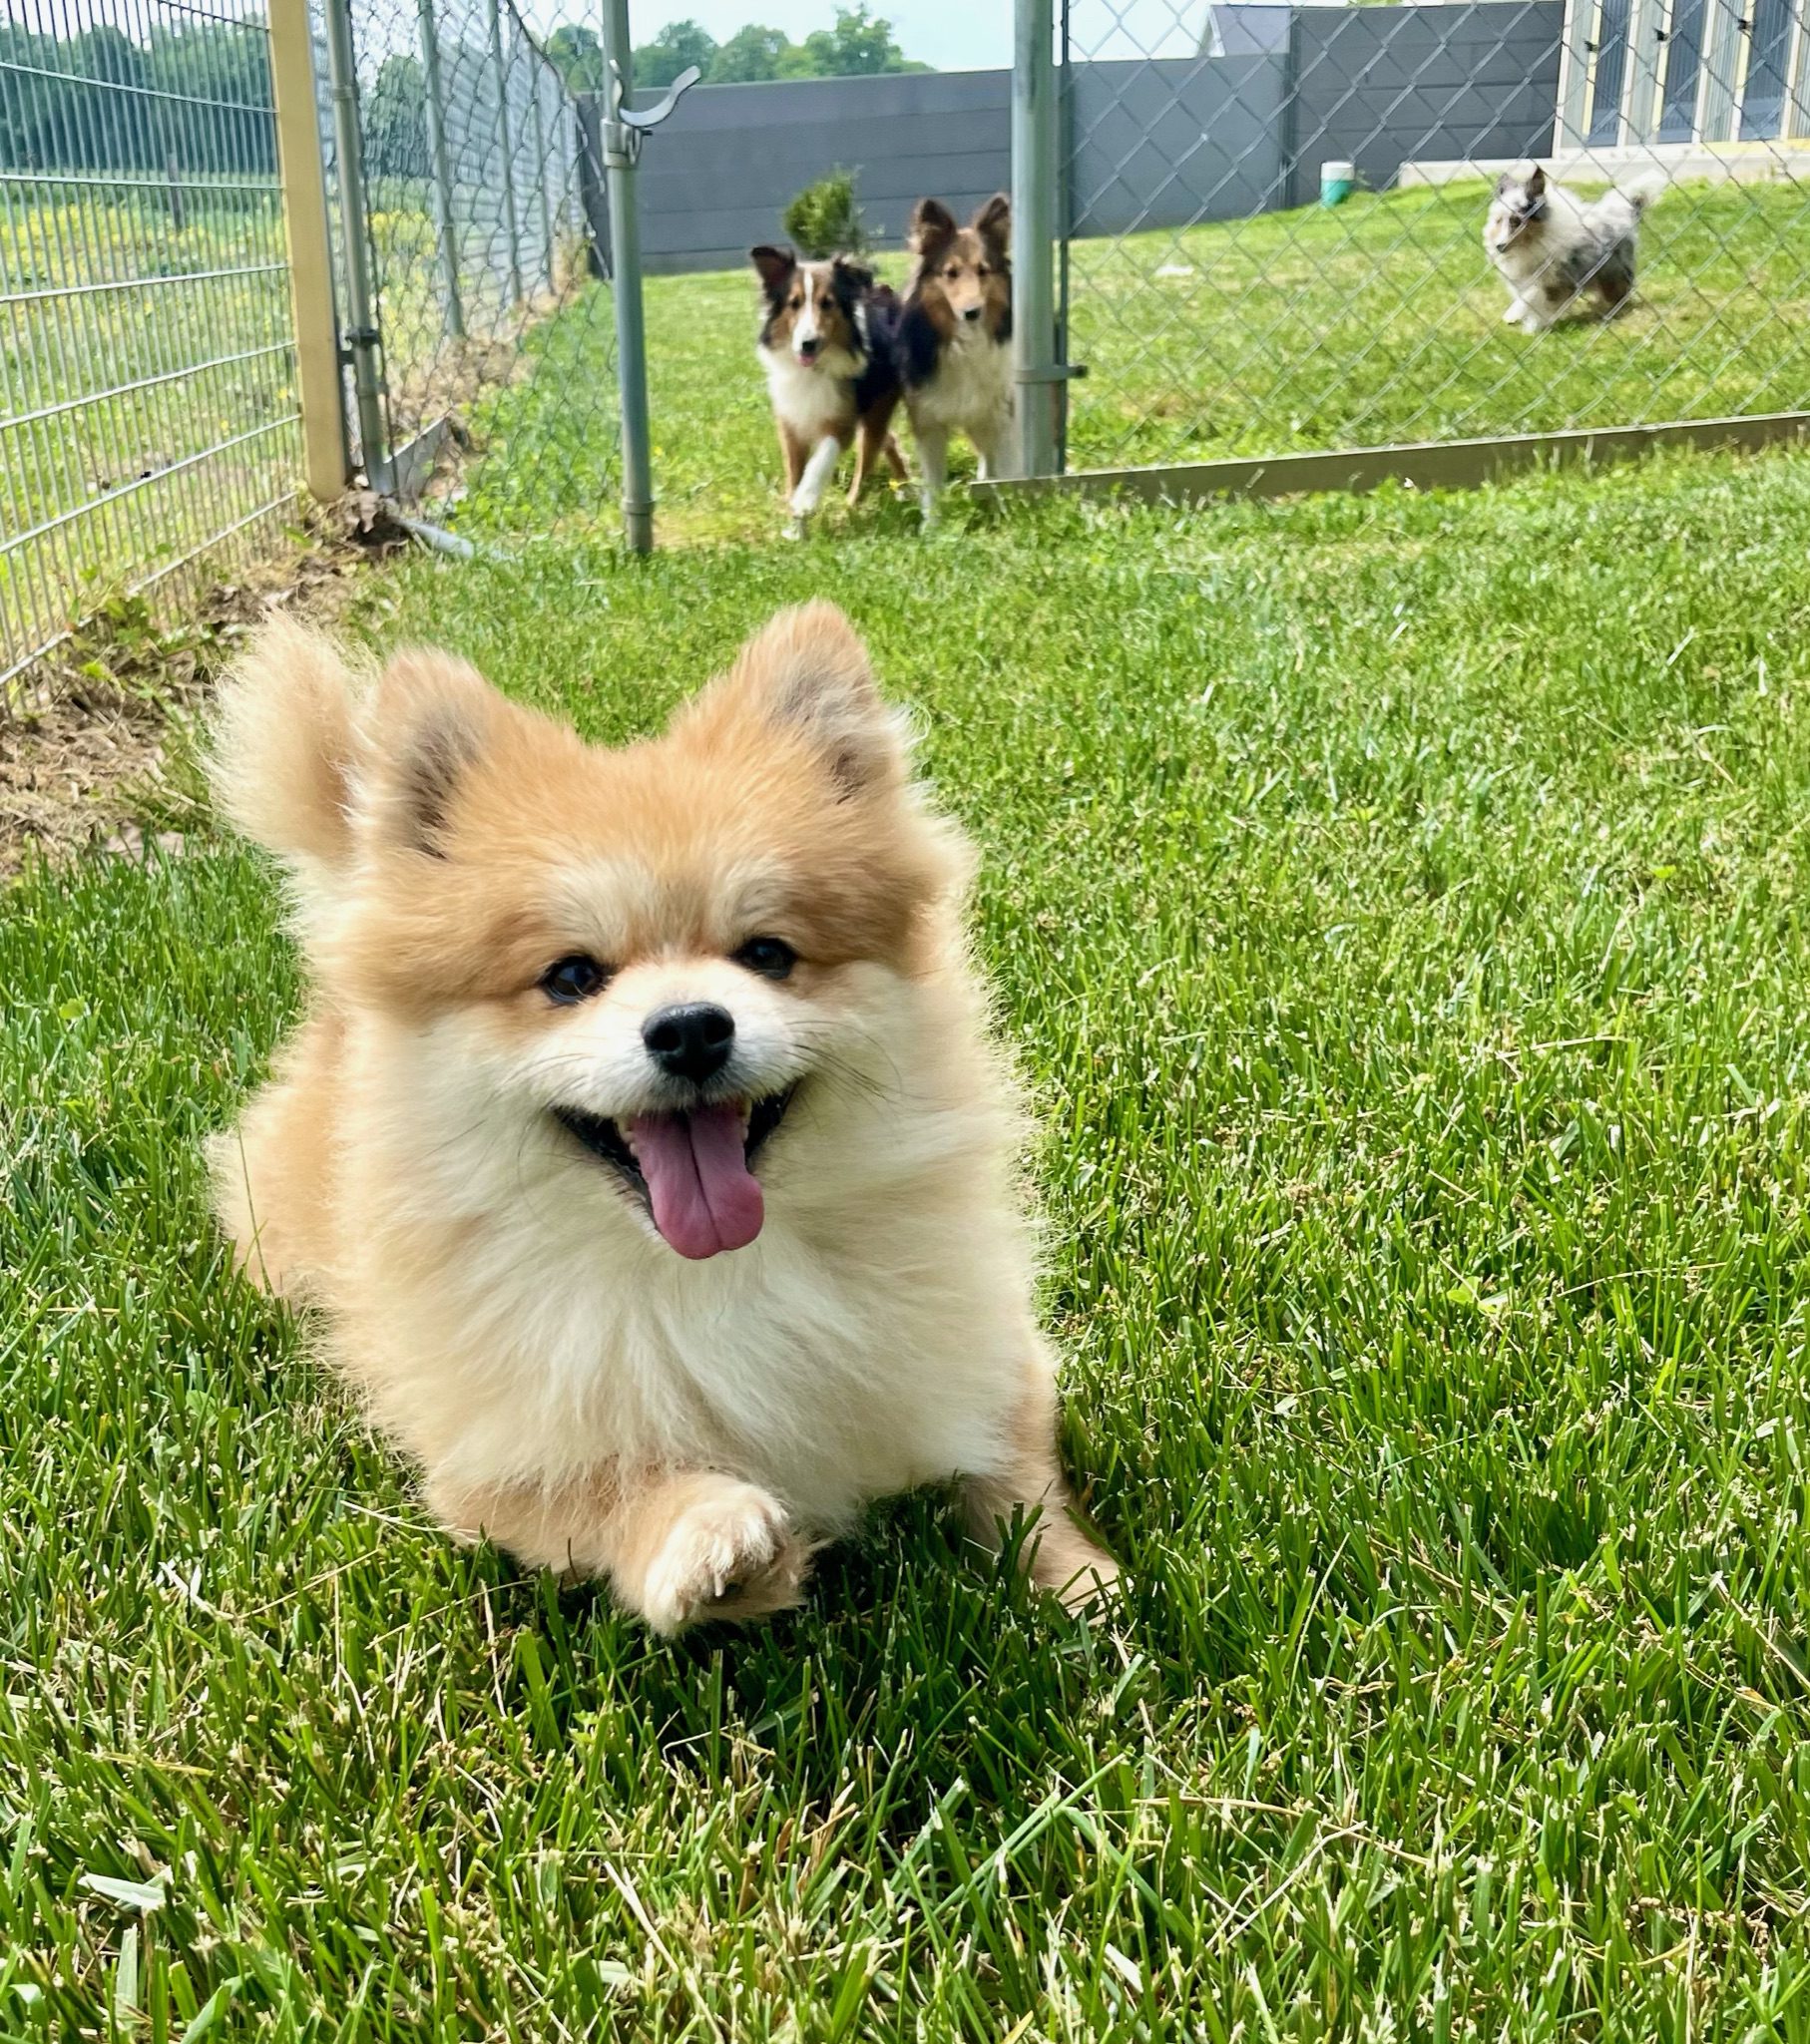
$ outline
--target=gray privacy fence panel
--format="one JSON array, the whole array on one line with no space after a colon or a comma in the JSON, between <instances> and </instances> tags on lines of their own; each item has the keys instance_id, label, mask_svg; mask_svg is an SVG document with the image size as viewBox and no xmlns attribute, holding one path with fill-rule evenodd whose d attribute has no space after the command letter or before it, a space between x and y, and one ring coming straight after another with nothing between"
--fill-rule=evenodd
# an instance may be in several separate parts
<instances>
[{"instance_id":1,"label":"gray privacy fence panel","mask_svg":"<svg viewBox=\"0 0 1810 2044\"><path fill-rule=\"evenodd\" d=\"M1317 196L1322 161L1353 161L1362 182L1379 191L1393 183L1403 162L1460 162L1548 155L1553 142L1565 0L1479 0L1471 5L1295 8L1291 40L1288 150L1292 159L1284 204L1308 204Z\"/></svg>"},{"instance_id":2,"label":"gray privacy fence panel","mask_svg":"<svg viewBox=\"0 0 1810 2044\"><path fill-rule=\"evenodd\" d=\"M749 245L782 236L781 215L793 194L838 165L860 170L859 193L871 231L882 246L902 243L912 204L922 194L936 194L958 207L974 205L1010 184L1010 72L989 71L854 78L698 88L686 95L642 162L638 180L645 262L650 271L723 269L743 262Z\"/></svg>"},{"instance_id":3,"label":"gray privacy fence panel","mask_svg":"<svg viewBox=\"0 0 1810 2044\"><path fill-rule=\"evenodd\" d=\"M1289 68L1284 54L1103 63L1073 66L1070 87L1074 150L1071 162L1072 232L1081 238L1255 214L1282 204L1287 170L1285 111Z\"/></svg>"},{"instance_id":4,"label":"gray privacy fence panel","mask_svg":"<svg viewBox=\"0 0 1810 2044\"><path fill-rule=\"evenodd\" d=\"M640 170L643 248L649 269L723 269L741 262L751 244L779 237L787 200L837 164L858 170L868 229L882 248L902 244L914 202L930 192L962 211L1011 187L1013 179L1013 73L941 72L903 78L826 78L760 86L703 86L685 96ZM1076 175L1076 234L1101 236L1140 226L1178 226L1203 215L1228 216L1281 204L1283 58L1260 55L1159 64L1085 64L1072 73L1077 128L1086 132Z\"/></svg>"}]
</instances>

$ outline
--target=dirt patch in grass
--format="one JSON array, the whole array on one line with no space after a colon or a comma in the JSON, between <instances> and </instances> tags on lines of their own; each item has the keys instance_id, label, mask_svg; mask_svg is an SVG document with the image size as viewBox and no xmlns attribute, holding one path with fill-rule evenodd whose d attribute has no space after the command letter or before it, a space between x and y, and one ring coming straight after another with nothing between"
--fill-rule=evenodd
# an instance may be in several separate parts
<instances>
[{"instance_id":1,"label":"dirt patch in grass","mask_svg":"<svg viewBox=\"0 0 1810 2044\"><path fill-rule=\"evenodd\" d=\"M0 881L10 878L32 857L65 858L95 846L137 856L153 838L167 851L181 848L183 820L196 812L199 795L192 773L173 768L174 736L191 725L214 680L256 624L279 612L328 622L345 610L361 566L403 539L367 499L354 497L339 506L311 511L303 535L276 554L205 590L179 624L167 625L140 597L117 600L45 663L37 701L10 715L0 710Z\"/></svg>"}]
</instances>

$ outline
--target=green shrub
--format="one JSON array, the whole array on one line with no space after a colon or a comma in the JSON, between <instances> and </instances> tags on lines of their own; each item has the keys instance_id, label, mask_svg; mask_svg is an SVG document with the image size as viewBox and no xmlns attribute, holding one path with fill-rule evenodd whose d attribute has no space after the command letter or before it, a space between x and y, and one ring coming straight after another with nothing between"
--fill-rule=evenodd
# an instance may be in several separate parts
<instances>
[{"instance_id":1,"label":"green shrub","mask_svg":"<svg viewBox=\"0 0 1810 2044\"><path fill-rule=\"evenodd\" d=\"M823 259L839 252L864 253L869 245L856 190L858 172L838 167L828 175L803 189L788 203L783 215L784 228L792 243L809 259Z\"/></svg>"}]
</instances>

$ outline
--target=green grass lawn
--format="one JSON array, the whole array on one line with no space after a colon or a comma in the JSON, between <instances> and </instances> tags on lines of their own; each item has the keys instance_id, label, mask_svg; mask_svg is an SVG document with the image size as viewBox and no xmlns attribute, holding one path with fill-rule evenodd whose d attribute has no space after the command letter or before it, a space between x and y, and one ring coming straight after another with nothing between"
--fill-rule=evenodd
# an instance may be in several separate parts
<instances>
[{"instance_id":1,"label":"green grass lawn","mask_svg":"<svg viewBox=\"0 0 1810 2044\"><path fill-rule=\"evenodd\" d=\"M1161 513L1052 503L919 544L866 528L836 546L679 549L644 563L549 544L508 563L409 559L368 582L361 625L380 644L431 634L602 737L646 730L776 603L824 592L848 605L925 732L925 766L983 848L975 934L1036 1096L1050 1241L1046 1312L1067 1356L1067 1452L1130 1580L1120 1622L1083 1633L966 1554L933 1499L901 1502L825 1562L804 1610L763 1630L659 1645L608 1607L438 1538L285 1315L229 1279L207 1219L197 1145L260 1071L297 996L268 872L195 824L186 857L28 874L0 919L0 2034L9 2037L1230 2039L1810 2038L1810 1561L1804 1260L1810 1057L1803 1022L1810 757L1810 459L1667 461L1481 492Z\"/></svg>"},{"instance_id":2,"label":"green grass lawn","mask_svg":"<svg viewBox=\"0 0 1810 2044\"><path fill-rule=\"evenodd\" d=\"M1536 339L1501 324L1507 297L1480 244L1488 188L1476 182L1356 198L1334 212L1315 208L1073 246L1071 356L1090 370L1071 390L1070 466L1084 469L1799 409L1810 403L1810 185L1677 185L1655 204L1643 229L1637 302L1614 323L1576 316ZM779 522L778 453L753 346L756 290L750 272L649 279L646 293L657 489L662 533L674 541L766 535ZM480 410L479 440L504 455L478 474L460 519L469 531L508 535L555 526L613 528L619 494L609 312L603 292L588 292L530 337L530 373ZM910 530L916 507L875 488L853 522L862 529ZM833 493L822 520L833 531L850 522ZM878 267L900 283L904 260L890 255Z\"/></svg>"}]
</instances>

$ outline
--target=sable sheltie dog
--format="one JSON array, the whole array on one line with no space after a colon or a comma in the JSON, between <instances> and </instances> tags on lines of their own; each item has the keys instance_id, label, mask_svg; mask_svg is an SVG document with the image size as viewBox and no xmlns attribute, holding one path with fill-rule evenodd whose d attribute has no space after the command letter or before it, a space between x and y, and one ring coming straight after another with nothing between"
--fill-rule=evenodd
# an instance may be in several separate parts
<instances>
[{"instance_id":1,"label":"sable sheltie dog","mask_svg":"<svg viewBox=\"0 0 1810 2044\"><path fill-rule=\"evenodd\" d=\"M250 1278L322 1312L330 1359L420 1470L427 1506L458 1537L489 1536L529 1564L600 1576L658 1632L794 1604L812 1551L879 1496L957 1476L975 1532L994 1539L1020 1514L1031 1576L1079 1607L1113 1582L1115 1564L1077 1525L1056 1455L1054 1366L1032 1316L1032 1257L1015 1181L1019 1117L959 930L967 848L910 777L905 738L845 617L822 604L781 613L654 739L609 750L502 696L457 658L410 650L371 675L298 626L271 627L222 692L212 770L225 813L283 862L311 996L275 1073L213 1154L219 1211Z\"/></svg>"},{"instance_id":2,"label":"sable sheltie dog","mask_svg":"<svg viewBox=\"0 0 1810 2044\"><path fill-rule=\"evenodd\" d=\"M987 202L964 228L939 200L920 199L910 224L909 243L915 258L899 314L896 347L906 406L918 450L924 515L931 520L946 479L950 431L964 431L977 450L982 480L1011 473L1014 462L1010 201L1003 193Z\"/></svg>"},{"instance_id":3,"label":"sable sheltie dog","mask_svg":"<svg viewBox=\"0 0 1810 2044\"><path fill-rule=\"evenodd\" d=\"M890 425L901 393L891 344L897 299L864 265L842 254L828 261L800 262L792 250L760 245L749 252L763 292L763 314L756 351L766 377L786 474L790 537L802 537L805 521L817 508L843 449L855 441L855 470L847 499L852 508L882 452L901 482L908 474Z\"/></svg>"},{"instance_id":4,"label":"sable sheltie dog","mask_svg":"<svg viewBox=\"0 0 1810 2044\"><path fill-rule=\"evenodd\" d=\"M1502 319L1532 334L1544 330L1586 291L1596 294L1606 317L1623 309L1634 286L1637 229L1645 210L1663 188L1663 177L1655 177L1586 201L1548 178L1540 164L1520 164L1499 179L1484 230L1485 247L1511 295Z\"/></svg>"}]
</instances>

